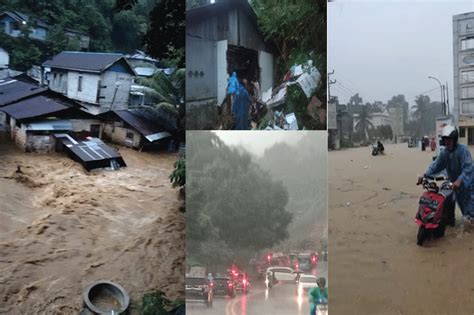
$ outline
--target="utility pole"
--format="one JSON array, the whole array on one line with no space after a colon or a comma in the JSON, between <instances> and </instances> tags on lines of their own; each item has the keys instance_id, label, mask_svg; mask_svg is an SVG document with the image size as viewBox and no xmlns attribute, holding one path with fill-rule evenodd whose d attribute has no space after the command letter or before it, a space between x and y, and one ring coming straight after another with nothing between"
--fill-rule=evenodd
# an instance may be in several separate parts
<instances>
[{"instance_id":1,"label":"utility pole","mask_svg":"<svg viewBox=\"0 0 474 315\"><path fill-rule=\"evenodd\" d=\"M446 82L446 111L447 109L446 114L446 116L449 116L450 115L449 104L448 86L448 82Z\"/></svg>"},{"instance_id":2,"label":"utility pole","mask_svg":"<svg viewBox=\"0 0 474 315\"><path fill-rule=\"evenodd\" d=\"M440 100L442 104L443 108L443 113L446 117L446 105L444 97L444 88L440 81L436 78L432 76L428 76L429 79L433 79L437 81L438 82L440 86L441 100Z\"/></svg>"},{"instance_id":3,"label":"utility pole","mask_svg":"<svg viewBox=\"0 0 474 315\"><path fill-rule=\"evenodd\" d=\"M332 72L328 73L328 80L327 78L328 84L328 101L331 102L330 85L335 84L336 82L336 80L330 80L330 76L334 74L335 71L333 69Z\"/></svg>"}]
</instances>

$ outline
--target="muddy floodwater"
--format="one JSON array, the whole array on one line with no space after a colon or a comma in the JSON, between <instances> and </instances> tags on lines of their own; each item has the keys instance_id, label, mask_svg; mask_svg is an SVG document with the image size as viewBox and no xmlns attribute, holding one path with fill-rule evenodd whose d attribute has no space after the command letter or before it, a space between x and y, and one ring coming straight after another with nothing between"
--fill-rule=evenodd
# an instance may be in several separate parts
<instances>
[{"instance_id":1,"label":"muddy floodwater","mask_svg":"<svg viewBox=\"0 0 474 315\"><path fill-rule=\"evenodd\" d=\"M474 314L474 231L462 230L460 211L456 206L457 227L447 227L445 238L425 242L423 248L416 245L417 226L413 221L417 208L418 200L423 191L421 187L415 185L418 174L424 173L434 153L408 148L406 144L386 145L386 155L372 157L370 147L329 152L329 195L330 199L329 216L329 251L331 284L330 291L331 314Z\"/></svg>"},{"instance_id":2,"label":"muddy floodwater","mask_svg":"<svg viewBox=\"0 0 474 315\"><path fill-rule=\"evenodd\" d=\"M163 290L171 300L184 296L184 215L177 210L181 204L177 189L171 187L168 177L172 171L177 155L166 153L140 153L130 149L120 148L120 152L129 167L116 171L95 171L88 173L77 163L62 155L56 154L48 155L24 154L10 143L3 141L0 145L0 314L77 314L82 308L82 292L92 282L103 279L119 283L126 289L135 305L147 291ZM16 173L17 165L21 165L21 173Z\"/></svg>"}]
</instances>

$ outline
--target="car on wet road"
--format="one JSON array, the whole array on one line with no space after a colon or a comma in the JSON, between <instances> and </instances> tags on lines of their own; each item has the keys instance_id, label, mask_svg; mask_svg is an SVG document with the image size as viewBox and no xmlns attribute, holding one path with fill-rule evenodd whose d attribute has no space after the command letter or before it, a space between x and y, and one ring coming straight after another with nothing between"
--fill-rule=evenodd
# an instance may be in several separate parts
<instances>
[{"instance_id":1,"label":"car on wet road","mask_svg":"<svg viewBox=\"0 0 474 315\"><path fill-rule=\"evenodd\" d=\"M232 278L221 276L216 276L214 279L214 285L213 290L214 296L225 296L234 297L235 295L235 285L231 279Z\"/></svg>"},{"instance_id":2,"label":"car on wet road","mask_svg":"<svg viewBox=\"0 0 474 315\"><path fill-rule=\"evenodd\" d=\"M213 289L213 285L206 277L186 276L186 286L185 290L186 296L186 302L200 302L204 303L207 307L211 307L213 303L213 298L214 294Z\"/></svg>"}]
</instances>

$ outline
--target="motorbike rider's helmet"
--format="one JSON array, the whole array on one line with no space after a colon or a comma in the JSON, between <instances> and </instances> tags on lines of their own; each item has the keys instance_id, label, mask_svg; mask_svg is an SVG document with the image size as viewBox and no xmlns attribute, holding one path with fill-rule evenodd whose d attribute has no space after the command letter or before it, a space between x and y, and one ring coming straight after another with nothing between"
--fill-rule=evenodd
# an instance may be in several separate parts
<instances>
[{"instance_id":1,"label":"motorbike rider's helmet","mask_svg":"<svg viewBox=\"0 0 474 315\"><path fill-rule=\"evenodd\" d=\"M326 284L326 279L323 277L321 277L317 279L317 285L320 286L324 287Z\"/></svg>"},{"instance_id":2,"label":"motorbike rider's helmet","mask_svg":"<svg viewBox=\"0 0 474 315\"><path fill-rule=\"evenodd\" d=\"M442 143L444 146L444 140L445 138L449 138L453 140L453 147L456 147L458 140L459 135L457 130L454 126L448 125L446 125L443 129L441 135L441 136L443 143Z\"/></svg>"}]
</instances>

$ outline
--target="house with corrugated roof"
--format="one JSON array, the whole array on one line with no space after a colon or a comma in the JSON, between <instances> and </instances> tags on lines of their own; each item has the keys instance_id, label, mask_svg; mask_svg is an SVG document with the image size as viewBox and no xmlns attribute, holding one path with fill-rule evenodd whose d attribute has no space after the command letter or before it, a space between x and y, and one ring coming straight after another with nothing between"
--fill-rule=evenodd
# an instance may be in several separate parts
<instances>
[{"instance_id":1,"label":"house with corrugated roof","mask_svg":"<svg viewBox=\"0 0 474 315\"><path fill-rule=\"evenodd\" d=\"M111 53L79 52L65 51L56 55L50 60L43 63L42 68L46 74L46 83L51 90L58 92L74 100L79 101L84 105L88 112L96 115L111 110L126 110L128 107L131 86L136 73L122 54Z\"/></svg>"},{"instance_id":2,"label":"house with corrugated roof","mask_svg":"<svg viewBox=\"0 0 474 315\"><path fill-rule=\"evenodd\" d=\"M96 137L101 137L101 121L95 116L84 111L80 104L62 95L27 81L22 81L19 76L18 79L10 78L0 82L0 131L6 131L19 147L28 152L54 152L56 142L54 135L59 133L70 132L86 133Z\"/></svg>"},{"instance_id":3,"label":"house with corrugated roof","mask_svg":"<svg viewBox=\"0 0 474 315\"><path fill-rule=\"evenodd\" d=\"M217 109L215 105L220 106L226 97L228 79L234 71L240 77L252 81L258 81L262 91L266 91L273 86L274 78L273 46L265 41L264 37L257 24L257 16L247 0L222 0L208 4L190 8L186 12L186 50L194 52L186 55L186 109L187 113L186 126L191 129L206 129L213 128L214 121L217 116Z\"/></svg>"},{"instance_id":4,"label":"house with corrugated roof","mask_svg":"<svg viewBox=\"0 0 474 315\"><path fill-rule=\"evenodd\" d=\"M122 110L117 111L112 111L102 114L101 117L103 121L103 138L115 143L129 147L141 150L146 147L157 146L163 147L172 140L172 136L163 126L159 126L140 116L130 111Z\"/></svg>"}]
</instances>

